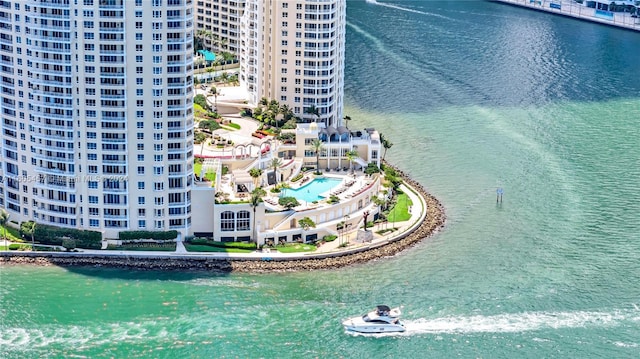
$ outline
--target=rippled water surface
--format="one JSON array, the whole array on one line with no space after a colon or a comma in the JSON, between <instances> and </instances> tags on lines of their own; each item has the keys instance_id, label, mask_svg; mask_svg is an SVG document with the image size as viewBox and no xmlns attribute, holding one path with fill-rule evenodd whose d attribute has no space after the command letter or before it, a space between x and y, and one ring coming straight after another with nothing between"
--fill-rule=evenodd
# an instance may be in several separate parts
<instances>
[{"instance_id":1,"label":"rippled water surface","mask_svg":"<svg viewBox=\"0 0 640 359\"><path fill-rule=\"evenodd\" d=\"M410 173L444 203L449 219L445 231L397 257L337 271L261 275L131 272L102 269L75 269L19 267L0 268L0 357L151 357L155 358L238 357L407 358L430 357L538 358L639 357L640 336L640 81L637 72L640 49L640 34L489 2L473 1L348 1L346 99L351 128L376 127L395 143L386 157ZM344 334L339 321L381 303L403 305L408 331L398 336L361 337ZM496 205L496 187L504 188L504 202Z\"/></svg>"}]
</instances>

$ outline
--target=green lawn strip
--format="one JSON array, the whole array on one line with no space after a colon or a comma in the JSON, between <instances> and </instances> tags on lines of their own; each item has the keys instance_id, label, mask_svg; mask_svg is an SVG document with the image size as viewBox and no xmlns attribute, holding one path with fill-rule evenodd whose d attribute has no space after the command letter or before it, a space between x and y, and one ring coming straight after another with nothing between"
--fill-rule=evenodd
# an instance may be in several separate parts
<instances>
[{"instance_id":1,"label":"green lawn strip","mask_svg":"<svg viewBox=\"0 0 640 359\"><path fill-rule=\"evenodd\" d=\"M24 242L24 241L20 236L19 230L13 228L8 226L0 226L0 239L4 239L5 233L6 230L6 239L10 241L17 242Z\"/></svg>"},{"instance_id":2,"label":"green lawn strip","mask_svg":"<svg viewBox=\"0 0 640 359\"><path fill-rule=\"evenodd\" d=\"M241 127L239 124L233 123L229 123L227 124L221 125L222 128L228 130L233 131L241 129Z\"/></svg>"},{"instance_id":3,"label":"green lawn strip","mask_svg":"<svg viewBox=\"0 0 640 359\"><path fill-rule=\"evenodd\" d=\"M295 243L290 243L292 244L287 244L283 246L278 245L275 249L280 252L283 253L289 253L308 252L312 252L316 250L317 249L316 245L311 244Z\"/></svg>"},{"instance_id":4,"label":"green lawn strip","mask_svg":"<svg viewBox=\"0 0 640 359\"><path fill-rule=\"evenodd\" d=\"M191 244L185 243L184 245L186 250L189 252L214 252L237 253L249 253L253 252L253 250L234 248L227 248L217 247L205 245Z\"/></svg>"},{"instance_id":5,"label":"green lawn strip","mask_svg":"<svg viewBox=\"0 0 640 359\"><path fill-rule=\"evenodd\" d=\"M400 222L409 220L411 218L411 214L408 211L408 207L413 204L409 197L406 193L402 193L398 195L396 203L387 216L388 221L393 223L394 222Z\"/></svg>"},{"instance_id":6,"label":"green lawn strip","mask_svg":"<svg viewBox=\"0 0 640 359\"><path fill-rule=\"evenodd\" d=\"M108 250L123 251L154 251L169 252L173 252L177 249L176 248L175 246L171 247L154 247L124 246L117 246L119 247L108 248Z\"/></svg>"},{"instance_id":7,"label":"green lawn strip","mask_svg":"<svg viewBox=\"0 0 640 359\"><path fill-rule=\"evenodd\" d=\"M216 173L214 172L208 172L206 173L205 174L205 179L209 180L207 181L215 182L216 177ZM199 177L202 169L202 163L194 163L194 174L198 175Z\"/></svg>"}]
</instances>

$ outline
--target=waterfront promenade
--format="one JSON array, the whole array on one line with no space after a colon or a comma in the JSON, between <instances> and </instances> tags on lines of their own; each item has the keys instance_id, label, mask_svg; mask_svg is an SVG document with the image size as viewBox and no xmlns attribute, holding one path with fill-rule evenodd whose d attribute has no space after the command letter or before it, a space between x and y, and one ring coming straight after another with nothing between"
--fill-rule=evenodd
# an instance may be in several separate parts
<instances>
[{"instance_id":1,"label":"waterfront promenade","mask_svg":"<svg viewBox=\"0 0 640 359\"><path fill-rule=\"evenodd\" d=\"M398 229L391 234L387 235L374 234L373 240L366 242L357 242L358 229L351 232L341 241L351 243L345 247L338 247L338 240L324 245L318 251L311 253L285 253L255 251L251 253L205 253L187 252L179 241L176 252L133 251L80 250L76 252L28 252L0 251L0 265L23 264L71 266L96 266L163 270L184 269L207 270L226 272L236 271L241 272L258 272L312 270L338 268L394 255L416 244L435 233L444 226L445 218L444 209L437 199L425 191L421 185L405 176L405 183L402 187L403 191L409 195L413 204L410 219L402 222L388 224ZM370 231L376 231L381 228L375 227Z\"/></svg>"},{"instance_id":2,"label":"waterfront promenade","mask_svg":"<svg viewBox=\"0 0 640 359\"><path fill-rule=\"evenodd\" d=\"M623 28L636 31L640 31L640 18L633 18L629 12L615 12L600 10L594 8L590 8L584 5L571 0L491 0L493 1L551 13L612 26Z\"/></svg>"}]
</instances>

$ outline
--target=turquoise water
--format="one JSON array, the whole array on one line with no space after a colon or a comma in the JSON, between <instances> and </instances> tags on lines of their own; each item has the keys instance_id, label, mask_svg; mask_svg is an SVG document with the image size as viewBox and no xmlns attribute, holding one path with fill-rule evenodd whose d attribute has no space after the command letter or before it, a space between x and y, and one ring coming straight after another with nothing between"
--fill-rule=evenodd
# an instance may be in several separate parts
<instances>
[{"instance_id":1,"label":"turquoise water","mask_svg":"<svg viewBox=\"0 0 640 359\"><path fill-rule=\"evenodd\" d=\"M298 200L302 200L308 202L319 201L325 198L319 195L324 193L339 185L343 180L338 179L323 177L319 178L316 178L309 183L299 188L293 189L288 189L284 190L282 196L288 196L297 198Z\"/></svg>"},{"instance_id":2,"label":"turquoise water","mask_svg":"<svg viewBox=\"0 0 640 359\"><path fill-rule=\"evenodd\" d=\"M101 268L78 269L19 267L0 267L0 358L74 357L101 358L521 358L637 358L640 351L640 86L636 71L640 57L640 34L488 2L460 1L401 1L370 3L349 0L345 96L351 128L376 127L395 143L385 157L406 171L440 199L447 210L448 224L441 233L396 257L339 270L316 272L257 274L166 273L112 270ZM339 321L363 313L377 304L403 305L407 333L388 337L346 336ZM496 187L504 188L503 205L495 205Z\"/></svg>"}]
</instances>

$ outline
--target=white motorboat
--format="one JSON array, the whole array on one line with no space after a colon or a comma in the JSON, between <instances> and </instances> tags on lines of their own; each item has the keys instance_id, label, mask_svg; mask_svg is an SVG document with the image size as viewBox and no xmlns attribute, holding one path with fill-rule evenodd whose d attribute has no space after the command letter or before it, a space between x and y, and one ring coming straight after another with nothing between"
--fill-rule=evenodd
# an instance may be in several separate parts
<instances>
[{"instance_id":1,"label":"white motorboat","mask_svg":"<svg viewBox=\"0 0 640 359\"><path fill-rule=\"evenodd\" d=\"M391 308L385 305L378 305L374 310L362 316L354 317L343 321L343 324L346 330L350 332L367 333L383 333L404 332L406 328L399 318L401 314L400 308Z\"/></svg>"}]
</instances>

